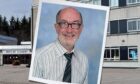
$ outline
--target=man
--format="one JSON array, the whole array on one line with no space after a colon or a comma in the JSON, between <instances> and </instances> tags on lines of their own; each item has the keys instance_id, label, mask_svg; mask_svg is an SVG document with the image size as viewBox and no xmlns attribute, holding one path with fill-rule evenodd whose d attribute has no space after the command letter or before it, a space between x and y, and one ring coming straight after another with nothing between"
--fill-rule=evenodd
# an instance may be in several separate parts
<instances>
[{"instance_id":1,"label":"man","mask_svg":"<svg viewBox=\"0 0 140 84\"><path fill-rule=\"evenodd\" d=\"M43 78L45 79L59 81L67 82L72 83L85 84L89 83L87 82L88 68L88 62L86 56L79 50L75 48L75 44L81 33L83 28L83 21L81 13L73 7L67 7L63 9L62 9L57 13L56 17L56 21L55 28L58 35L58 37L57 41L54 42L38 50L37 49L36 55L34 60L33 77Z\"/></svg>"}]
</instances>

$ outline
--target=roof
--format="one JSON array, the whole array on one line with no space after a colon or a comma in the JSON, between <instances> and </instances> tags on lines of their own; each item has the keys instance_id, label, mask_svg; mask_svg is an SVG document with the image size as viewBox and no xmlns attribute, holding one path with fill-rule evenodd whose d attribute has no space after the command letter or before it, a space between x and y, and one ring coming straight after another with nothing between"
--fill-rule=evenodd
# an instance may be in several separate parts
<instances>
[{"instance_id":1,"label":"roof","mask_svg":"<svg viewBox=\"0 0 140 84\"><path fill-rule=\"evenodd\" d=\"M18 42L17 38L8 36L2 35L0 35L0 45L17 45L17 40Z\"/></svg>"}]
</instances>

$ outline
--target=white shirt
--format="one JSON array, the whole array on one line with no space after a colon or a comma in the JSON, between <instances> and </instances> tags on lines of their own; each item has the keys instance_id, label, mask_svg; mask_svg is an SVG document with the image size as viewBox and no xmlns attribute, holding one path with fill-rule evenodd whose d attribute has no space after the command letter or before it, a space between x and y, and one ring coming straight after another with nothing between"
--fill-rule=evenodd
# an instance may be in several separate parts
<instances>
[{"instance_id":1,"label":"white shirt","mask_svg":"<svg viewBox=\"0 0 140 84\"><path fill-rule=\"evenodd\" d=\"M59 42L60 41L56 41L48 45L37 50L36 53L33 66L33 77L43 78L49 80L61 81L63 80L64 70L65 72L65 67L67 63L67 59L65 58L64 53L68 52L67 51ZM87 79L88 71L88 61L85 55L80 51L76 49L74 49L74 55L73 53L71 68L72 66L72 74L71 83L88 84L88 77Z\"/></svg>"}]
</instances>

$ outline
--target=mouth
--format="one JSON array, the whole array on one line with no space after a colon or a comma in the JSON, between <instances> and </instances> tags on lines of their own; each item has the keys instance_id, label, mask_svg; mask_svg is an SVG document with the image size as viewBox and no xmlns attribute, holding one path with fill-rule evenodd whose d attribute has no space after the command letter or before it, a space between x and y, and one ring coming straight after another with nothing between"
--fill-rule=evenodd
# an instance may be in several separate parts
<instances>
[{"instance_id":1,"label":"mouth","mask_svg":"<svg viewBox=\"0 0 140 84\"><path fill-rule=\"evenodd\" d=\"M76 36L73 34L64 34L65 37L70 38L74 38Z\"/></svg>"}]
</instances>

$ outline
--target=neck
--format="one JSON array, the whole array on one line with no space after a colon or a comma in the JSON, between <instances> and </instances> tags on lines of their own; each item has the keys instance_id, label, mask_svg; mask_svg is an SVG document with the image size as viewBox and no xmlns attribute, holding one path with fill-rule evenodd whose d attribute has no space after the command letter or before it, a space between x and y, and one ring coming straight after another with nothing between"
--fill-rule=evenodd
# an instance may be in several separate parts
<instances>
[{"instance_id":1,"label":"neck","mask_svg":"<svg viewBox=\"0 0 140 84\"><path fill-rule=\"evenodd\" d=\"M74 46L70 46L66 45L68 46L63 46L68 52L69 53L73 50Z\"/></svg>"},{"instance_id":2,"label":"neck","mask_svg":"<svg viewBox=\"0 0 140 84\"><path fill-rule=\"evenodd\" d=\"M60 43L67 51L69 53L74 49L74 45L72 45L61 43L61 41L59 41Z\"/></svg>"}]
</instances>

